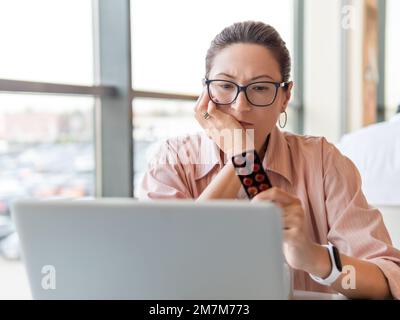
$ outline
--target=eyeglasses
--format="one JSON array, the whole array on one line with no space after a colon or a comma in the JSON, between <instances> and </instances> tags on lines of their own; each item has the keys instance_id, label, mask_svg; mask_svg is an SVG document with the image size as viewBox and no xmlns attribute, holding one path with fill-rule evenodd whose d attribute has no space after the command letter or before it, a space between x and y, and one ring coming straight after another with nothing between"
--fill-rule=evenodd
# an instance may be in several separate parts
<instances>
[{"instance_id":1,"label":"eyeglasses","mask_svg":"<svg viewBox=\"0 0 400 320\"><path fill-rule=\"evenodd\" d=\"M250 104L259 107L265 107L273 104L276 98L279 88L285 88L289 85L286 81L281 83L277 82L264 81L251 83L245 86L240 86L232 81L215 79L215 80L204 79L203 81L207 86L208 93L211 100L218 105L227 105L233 103L237 98L240 92L244 91L246 98Z\"/></svg>"}]
</instances>

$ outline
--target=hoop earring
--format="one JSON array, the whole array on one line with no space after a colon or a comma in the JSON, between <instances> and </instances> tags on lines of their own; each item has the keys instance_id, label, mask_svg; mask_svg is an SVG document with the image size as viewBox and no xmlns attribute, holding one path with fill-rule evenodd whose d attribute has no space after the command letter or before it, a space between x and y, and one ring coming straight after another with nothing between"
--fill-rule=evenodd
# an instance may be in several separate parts
<instances>
[{"instance_id":1,"label":"hoop earring","mask_svg":"<svg viewBox=\"0 0 400 320\"><path fill-rule=\"evenodd\" d=\"M281 125L281 119L279 116L278 124L279 122L279 127L283 129L286 125L287 123L287 114L285 110L284 112L283 112L285 116L285 120L283 125Z\"/></svg>"}]
</instances>

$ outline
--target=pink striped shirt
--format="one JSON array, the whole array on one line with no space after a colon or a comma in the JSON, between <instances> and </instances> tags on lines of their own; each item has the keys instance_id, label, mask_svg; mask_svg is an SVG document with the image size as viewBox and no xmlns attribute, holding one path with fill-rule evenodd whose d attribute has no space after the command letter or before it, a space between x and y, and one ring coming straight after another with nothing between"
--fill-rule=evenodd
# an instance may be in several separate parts
<instances>
[{"instance_id":1,"label":"pink striped shirt","mask_svg":"<svg viewBox=\"0 0 400 320\"><path fill-rule=\"evenodd\" d=\"M343 254L375 263L384 273L388 281L393 296L400 299L400 251L393 247L379 210L369 206L361 190L361 181L359 173L353 163L322 137L302 136L280 131L276 126L272 131L269 146L263 162L272 184L298 197L302 202L306 217L306 225L312 240L320 244L333 243ZM139 199L176 199L189 198L196 199L218 173L224 165L218 146L203 133L168 139L150 164L141 184L139 195ZM306 272L294 269L294 289L310 291L332 292L330 288L321 285L313 281ZM246 198L245 191L241 188L236 198L241 199Z\"/></svg>"}]
</instances>

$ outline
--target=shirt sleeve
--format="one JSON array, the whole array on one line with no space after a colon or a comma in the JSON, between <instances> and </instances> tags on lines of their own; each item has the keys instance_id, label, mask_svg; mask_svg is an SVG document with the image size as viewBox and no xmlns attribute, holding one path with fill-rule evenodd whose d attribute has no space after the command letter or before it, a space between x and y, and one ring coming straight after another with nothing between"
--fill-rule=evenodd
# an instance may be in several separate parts
<instances>
[{"instance_id":1,"label":"shirt sleeve","mask_svg":"<svg viewBox=\"0 0 400 320\"><path fill-rule=\"evenodd\" d=\"M139 187L138 196L139 200L160 199L188 199L193 198L191 194L188 182L186 178L184 165L180 161L177 152L167 140L159 149L148 166L148 168L144 175Z\"/></svg>"},{"instance_id":2,"label":"shirt sleeve","mask_svg":"<svg viewBox=\"0 0 400 320\"><path fill-rule=\"evenodd\" d=\"M381 269L387 280L392 294L394 298L400 299L400 251L393 247L389 234L384 224L382 216L378 209L370 207L361 189L361 178L356 167L348 158L344 156L331 144L324 139L322 148L325 200L328 223L328 241L335 245L344 254L374 263Z\"/></svg>"}]
</instances>

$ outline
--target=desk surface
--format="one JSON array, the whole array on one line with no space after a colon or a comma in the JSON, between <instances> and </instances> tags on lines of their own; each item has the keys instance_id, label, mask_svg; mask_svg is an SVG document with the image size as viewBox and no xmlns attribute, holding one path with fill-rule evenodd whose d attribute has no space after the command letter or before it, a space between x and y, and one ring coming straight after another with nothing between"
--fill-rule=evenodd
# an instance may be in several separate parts
<instances>
[{"instance_id":1,"label":"desk surface","mask_svg":"<svg viewBox=\"0 0 400 320\"><path fill-rule=\"evenodd\" d=\"M6 260L0 257L0 300L22 299L23 300L32 299L25 269L21 261L12 261ZM344 296L336 294L319 293L295 290L293 296L293 300L339 300L346 299Z\"/></svg>"}]
</instances>

